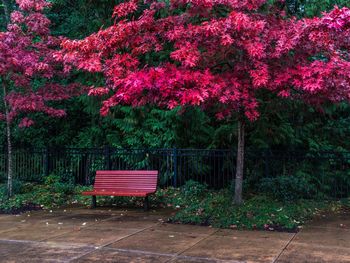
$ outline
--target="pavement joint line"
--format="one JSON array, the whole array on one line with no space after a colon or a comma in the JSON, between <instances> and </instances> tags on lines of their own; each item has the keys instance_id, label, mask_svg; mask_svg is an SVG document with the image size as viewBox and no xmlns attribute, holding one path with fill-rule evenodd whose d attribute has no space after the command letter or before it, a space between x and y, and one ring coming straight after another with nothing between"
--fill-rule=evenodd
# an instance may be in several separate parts
<instances>
[{"instance_id":1,"label":"pavement joint line","mask_svg":"<svg viewBox=\"0 0 350 263\"><path fill-rule=\"evenodd\" d=\"M282 254L284 253L287 248L293 241L297 235L301 232L303 231L301 229L300 231L293 234L293 235L287 243L282 249L275 259L274 259L272 263L277 263Z\"/></svg>"},{"instance_id":2,"label":"pavement joint line","mask_svg":"<svg viewBox=\"0 0 350 263\"><path fill-rule=\"evenodd\" d=\"M212 233L207 235L202 238L189 247L181 251L176 253L172 259L167 260L166 263L170 262L168 263L172 262L178 257L182 254L184 253L195 246L199 243L207 239L212 236L220 230L218 229L217 229Z\"/></svg>"},{"instance_id":3,"label":"pavement joint line","mask_svg":"<svg viewBox=\"0 0 350 263\"><path fill-rule=\"evenodd\" d=\"M149 229L161 223L157 223L153 226L147 227L143 229L142 229L124 237L114 240L101 246L98 246L98 249L95 248L92 250L79 256L74 257L67 261L67 262L71 262L78 259L88 255L94 252L95 251L101 250L101 249L106 247L114 243L118 242L122 240L130 237L137 234Z\"/></svg>"}]
</instances>

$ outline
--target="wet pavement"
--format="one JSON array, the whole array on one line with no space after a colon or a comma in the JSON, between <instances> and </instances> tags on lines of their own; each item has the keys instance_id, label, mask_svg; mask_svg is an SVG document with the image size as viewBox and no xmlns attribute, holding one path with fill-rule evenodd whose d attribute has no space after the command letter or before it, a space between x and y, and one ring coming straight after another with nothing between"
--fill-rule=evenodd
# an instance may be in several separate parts
<instances>
[{"instance_id":1,"label":"wet pavement","mask_svg":"<svg viewBox=\"0 0 350 263\"><path fill-rule=\"evenodd\" d=\"M306 226L298 233L286 233L272 232L223 230L207 227L171 224L164 223L172 211L166 210L144 212L140 210L128 210L104 208L93 209L83 208L72 208L49 211L36 211L19 215L0 215L0 262L153 262L171 262L175 263L192 262L287 262L295 263L302 262L350 262L350 214L328 215L321 216Z\"/></svg>"}]
</instances>

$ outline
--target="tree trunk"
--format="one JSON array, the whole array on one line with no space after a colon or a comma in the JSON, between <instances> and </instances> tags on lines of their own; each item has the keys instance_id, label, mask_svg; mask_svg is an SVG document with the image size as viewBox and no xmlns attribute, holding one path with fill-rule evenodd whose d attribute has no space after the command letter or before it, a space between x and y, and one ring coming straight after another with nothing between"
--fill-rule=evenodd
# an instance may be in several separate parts
<instances>
[{"instance_id":1,"label":"tree trunk","mask_svg":"<svg viewBox=\"0 0 350 263\"><path fill-rule=\"evenodd\" d=\"M238 138L237 157L236 172L235 185L234 204L239 205L243 204L242 191L243 183L244 163L244 156L245 136L245 125L244 121L240 120L239 119L238 126Z\"/></svg>"},{"instance_id":2,"label":"tree trunk","mask_svg":"<svg viewBox=\"0 0 350 263\"><path fill-rule=\"evenodd\" d=\"M11 122L9 114L8 104L6 100L7 91L4 83L2 83L3 87L3 100L5 111L6 130L7 144L7 194L10 198L13 194L13 161L12 163L13 158L12 151L11 130Z\"/></svg>"},{"instance_id":3,"label":"tree trunk","mask_svg":"<svg viewBox=\"0 0 350 263\"><path fill-rule=\"evenodd\" d=\"M11 4L9 0L2 0L2 2L4 10L4 13L6 20L7 25L10 21L10 16L11 12L10 8Z\"/></svg>"}]
</instances>

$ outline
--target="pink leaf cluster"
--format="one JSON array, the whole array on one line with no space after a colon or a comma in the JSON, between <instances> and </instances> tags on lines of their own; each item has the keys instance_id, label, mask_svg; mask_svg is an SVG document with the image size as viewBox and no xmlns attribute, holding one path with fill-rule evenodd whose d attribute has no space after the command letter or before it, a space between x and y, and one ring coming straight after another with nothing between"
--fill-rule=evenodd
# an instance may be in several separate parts
<instances>
[{"instance_id":1,"label":"pink leaf cluster","mask_svg":"<svg viewBox=\"0 0 350 263\"><path fill-rule=\"evenodd\" d=\"M20 121L19 126L21 128L26 128L32 126L34 123L34 121L26 117L24 118Z\"/></svg>"},{"instance_id":2,"label":"pink leaf cluster","mask_svg":"<svg viewBox=\"0 0 350 263\"><path fill-rule=\"evenodd\" d=\"M327 13L324 14L323 23L327 25L330 29L335 29L339 31L341 30L345 30L349 29L350 25L350 9L345 7L341 9L340 10L337 6L333 11L327 14Z\"/></svg>"},{"instance_id":3,"label":"pink leaf cluster","mask_svg":"<svg viewBox=\"0 0 350 263\"><path fill-rule=\"evenodd\" d=\"M45 0L16 0L16 2L19 6L20 9L24 11L33 11L40 12L51 5L50 3Z\"/></svg>"},{"instance_id":4,"label":"pink leaf cluster","mask_svg":"<svg viewBox=\"0 0 350 263\"><path fill-rule=\"evenodd\" d=\"M56 109L48 105L48 102L68 99L70 97L79 93L79 85L73 84L62 86L57 80L64 77L63 65L58 62L54 56L59 48L61 40L51 36L49 30L50 22L42 11L51 4L43 0L17 0L20 9L11 14L11 22L8 26L8 30L4 32L0 32L0 77L1 83L6 89L7 94L5 98L9 106L9 117L10 121L23 118L20 122L20 127L28 127L33 124L33 120L23 116L35 112L42 112L54 117L61 117L65 115L65 111L61 109ZM34 86L33 79L41 79L42 84ZM3 119L4 113L1 113L0 117Z\"/></svg>"},{"instance_id":5,"label":"pink leaf cluster","mask_svg":"<svg viewBox=\"0 0 350 263\"><path fill-rule=\"evenodd\" d=\"M159 6L157 1L146 1L150 7L139 16L123 20L108 28L99 31L81 40L63 40L61 51L57 53L57 59L63 62L68 70L74 67L87 71L103 73L106 79L105 86L90 90L89 95L107 96L101 109L102 116L108 114L110 108L120 104L127 104L135 107L148 104L171 108L181 105L200 105L208 108L216 104L218 118L224 118L234 111L244 112L251 121L259 117L256 93L262 88L283 97L302 99L310 103L320 104L327 100L338 101L349 99L350 83L349 72L350 67L349 56L350 44L349 9L336 9L320 18L304 19L286 18L284 12L273 6L267 11L258 10L267 2L263 0L171 0L169 6ZM122 17L135 11L137 7L135 0L118 5L114 10L114 16ZM171 52L168 57L151 66L144 62L143 57L164 53L170 47ZM167 8L170 16L159 18L155 17L157 8ZM217 15L217 8L225 7L227 16ZM186 10L179 14L176 9Z\"/></svg>"},{"instance_id":6,"label":"pink leaf cluster","mask_svg":"<svg viewBox=\"0 0 350 263\"><path fill-rule=\"evenodd\" d=\"M122 3L118 5L114 8L113 17L121 18L124 17L137 10L138 6L137 4L137 0L133 0L128 2Z\"/></svg>"}]
</instances>

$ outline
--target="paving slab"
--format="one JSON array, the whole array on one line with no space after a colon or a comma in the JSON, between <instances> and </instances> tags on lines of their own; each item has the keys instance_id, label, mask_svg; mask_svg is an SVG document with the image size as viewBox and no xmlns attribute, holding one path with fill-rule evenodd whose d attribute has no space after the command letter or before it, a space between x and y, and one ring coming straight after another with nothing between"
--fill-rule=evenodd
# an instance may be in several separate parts
<instances>
[{"instance_id":1,"label":"paving slab","mask_svg":"<svg viewBox=\"0 0 350 263\"><path fill-rule=\"evenodd\" d=\"M49 219L52 221L57 222L63 222L67 224L80 225L81 225L84 223L95 223L104 220L112 218L113 216L109 214L84 214L77 213L73 214L61 217Z\"/></svg>"},{"instance_id":2,"label":"paving slab","mask_svg":"<svg viewBox=\"0 0 350 263\"><path fill-rule=\"evenodd\" d=\"M229 231L230 235L213 235L195 245L182 254L185 256L200 257L224 260L232 260L246 262L273 262L278 256L284 247L286 246L293 236L293 234L283 233L275 233L277 234L266 232L267 233L247 231Z\"/></svg>"},{"instance_id":3,"label":"paving slab","mask_svg":"<svg viewBox=\"0 0 350 263\"><path fill-rule=\"evenodd\" d=\"M317 244L318 246L331 247L336 247L345 248L350 250L350 230L345 229L329 228L324 228L310 227L306 228L299 232L293 240L293 244L294 243Z\"/></svg>"},{"instance_id":4,"label":"paving slab","mask_svg":"<svg viewBox=\"0 0 350 263\"><path fill-rule=\"evenodd\" d=\"M176 257L172 260L168 262L175 263L244 263L240 261L228 260L221 260L215 259L201 258L203 257L197 258L199 257L193 258L195 257L177 256L179 257Z\"/></svg>"},{"instance_id":5,"label":"paving slab","mask_svg":"<svg viewBox=\"0 0 350 263\"><path fill-rule=\"evenodd\" d=\"M103 248L95 251L89 254L78 259L71 261L76 263L83 262L104 262L109 263L107 262L129 263L164 263L168 261L173 257L165 255L150 254L137 252L125 251L120 251L112 249Z\"/></svg>"},{"instance_id":6,"label":"paving slab","mask_svg":"<svg viewBox=\"0 0 350 263\"><path fill-rule=\"evenodd\" d=\"M346 229L350 230L350 213L346 212L348 213L343 213L335 215L325 214L321 215L317 217L311 222L305 226L305 228L312 227L329 228L333 228Z\"/></svg>"},{"instance_id":7,"label":"paving slab","mask_svg":"<svg viewBox=\"0 0 350 263\"><path fill-rule=\"evenodd\" d=\"M17 228L22 227L32 227L32 225L37 224L48 221L51 219L55 219L57 220L61 217L65 216L65 214L63 213L51 213L47 211L32 211L34 212L29 212L18 215L14 215L4 216L0 217L0 233L6 231Z\"/></svg>"},{"instance_id":8,"label":"paving slab","mask_svg":"<svg viewBox=\"0 0 350 263\"><path fill-rule=\"evenodd\" d=\"M48 238L57 236L74 230L73 226L69 226L54 224L50 224L48 225L43 222L42 223L38 223L31 225L24 226L12 229L8 231L0 233L0 240L20 240L39 241L44 240Z\"/></svg>"},{"instance_id":9,"label":"paving slab","mask_svg":"<svg viewBox=\"0 0 350 263\"><path fill-rule=\"evenodd\" d=\"M147 251L155 253L163 253L172 254L179 253L191 246L192 246L207 236L208 235L188 234L176 232L164 231L159 231L151 229L150 230L146 230L114 243L109 246L110 248L137 250L140 251Z\"/></svg>"},{"instance_id":10,"label":"paving slab","mask_svg":"<svg viewBox=\"0 0 350 263\"><path fill-rule=\"evenodd\" d=\"M124 238L137 232L137 230L123 229L117 229L110 227L86 227L60 235L61 236L46 239L45 241L52 242L64 243L81 244L97 246L103 246L116 241L122 238Z\"/></svg>"},{"instance_id":11,"label":"paving slab","mask_svg":"<svg viewBox=\"0 0 350 263\"><path fill-rule=\"evenodd\" d=\"M236 238L240 238L257 239L265 240L265 242L269 242L269 239L274 240L288 240L292 238L295 234L295 233L280 232L272 231L244 231L228 229L220 229L214 233L214 235L219 236Z\"/></svg>"},{"instance_id":12,"label":"paving slab","mask_svg":"<svg viewBox=\"0 0 350 263\"><path fill-rule=\"evenodd\" d=\"M97 225L100 227L113 227L119 229L135 229L139 230L151 227L156 225L159 224L159 221L155 219L151 220L147 220L140 217L125 215L117 217L111 218L102 222L99 222L101 223Z\"/></svg>"},{"instance_id":13,"label":"paving slab","mask_svg":"<svg viewBox=\"0 0 350 263\"><path fill-rule=\"evenodd\" d=\"M303 229L295 237L292 243L288 245L279 258L278 262L289 262L293 263L304 262L327 262L331 263L340 262L350 262L350 230L340 227L336 227L338 223L337 218L333 218L328 222L324 221L325 224L320 226L317 220Z\"/></svg>"},{"instance_id":14,"label":"paving slab","mask_svg":"<svg viewBox=\"0 0 350 263\"><path fill-rule=\"evenodd\" d=\"M350 263L350 252L348 248L332 247L320 246L316 243L312 244L300 243L295 243L293 242L287 247L276 262L279 263Z\"/></svg>"},{"instance_id":15,"label":"paving slab","mask_svg":"<svg viewBox=\"0 0 350 263\"><path fill-rule=\"evenodd\" d=\"M159 224L153 228L156 230L161 231L166 231L183 233L192 234L209 235L214 233L218 231L218 229L210 227L201 226L187 225L177 224L161 223L163 224Z\"/></svg>"},{"instance_id":16,"label":"paving slab","mask_svg":"<svg viewBox=\"0 0 350 263\"><path fill-rule=\"evenodd\" d=\"M0 246L1 256L0 261L6 263L21 262L19 263L36 262L40 263L43 262L66 262L74 258L74 257L81 256L94 249L90 247L85 247L72 245L54 244L34 242L28 242L0 241Z\"/></svg>"}]
</instances>

